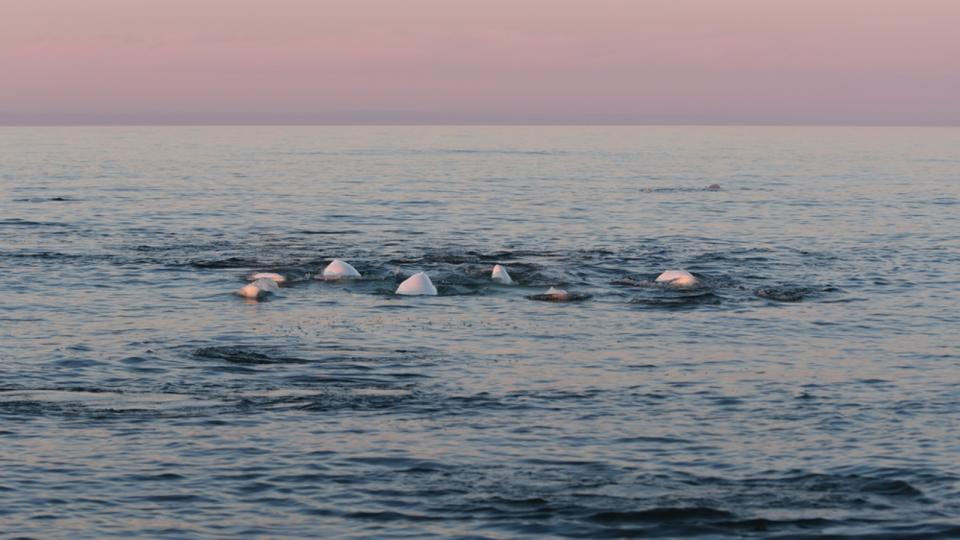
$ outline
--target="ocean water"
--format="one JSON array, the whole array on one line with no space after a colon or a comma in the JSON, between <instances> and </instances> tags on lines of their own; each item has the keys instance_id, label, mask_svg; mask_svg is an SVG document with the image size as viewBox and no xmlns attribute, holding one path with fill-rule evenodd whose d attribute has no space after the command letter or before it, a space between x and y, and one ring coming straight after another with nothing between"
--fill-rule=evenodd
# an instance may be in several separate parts
<instances>
[{"instance_id":1,"label":"ocean water","mask_svg":"<svg viewBox=\"0 0 960 540\"><path fill-rule=\"evenodd\" d=\"M574 127L93 127L0 129L0 534L28 538L515 538L519 537L958 538L960 529L960 128ZM292 280L278 296L256 303L234 295L251 271L280 271ZM424 269L440 289L437 297L393 296L398 281ZM335 284L311 279L335 256L353 263L364 278ZM694 272L703 286L678 291L650 283L661 271L678 267ZM575 303L531 300L552 285L582 296ZM505 264L518 284L504 287L487 279L494 263Z\"/></svg>"}]
</instances>

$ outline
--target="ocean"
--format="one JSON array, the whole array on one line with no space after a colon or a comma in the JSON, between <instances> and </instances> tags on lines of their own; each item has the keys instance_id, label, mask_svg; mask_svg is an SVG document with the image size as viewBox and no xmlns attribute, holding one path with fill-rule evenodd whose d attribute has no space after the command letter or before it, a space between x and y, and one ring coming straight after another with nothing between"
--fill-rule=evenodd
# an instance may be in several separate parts
<instances>
[{"instance_id":1,"label":"ocean","mask_svg":"<svg viewBox=\"0 0 960 540\"><path fill-rule=\"evenodd\" d=\"M960 128L782 127L240 127L3 127L0 138L0 533L12 538L619 538L623 537L768 538L958 538L960 528ZM281 272L290 280L278 294L257 303L234 294L255 271ZM422 270L440 290L436 297L395 296L399 281ZM335 256L350 262L364 277L331 283L313 279ZM653 283L660 272L673 268L693 272L701 286L680 290ZM552 286L575 293L574 302L545 302L532 299ZM503 264L517 283L509 287L489 280L493 264Z\"/></svg>"}]
</instances>

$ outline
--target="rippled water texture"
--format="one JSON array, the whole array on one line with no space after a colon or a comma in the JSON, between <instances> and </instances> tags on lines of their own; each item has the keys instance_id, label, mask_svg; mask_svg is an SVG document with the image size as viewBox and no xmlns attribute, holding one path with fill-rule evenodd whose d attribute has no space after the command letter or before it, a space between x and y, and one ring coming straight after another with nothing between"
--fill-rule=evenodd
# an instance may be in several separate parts
<instances>
[{"instance_id":1,"label":"rippled water texture","mask_svg":"<svg viewBox=\"0 0 960 540\"><path fill-rule=\"evenodd\" d=\"M852 128L167 127L163 128L0 128L0 446L0 529L7 535L38 538L437 537L617 537L634 536L960 538L960 289L960 129ZM279 296L257 303L233 295L251 271L282 272L292 280ZM400 280L424 269L441 293L436 298L392 295ZM343 284L312 279L333 256L352 262L364 279ZM651 283L663 269L691 271L704 286L678 291ZM518 285L498 285L487 278L493 263L505 264ZM535 301L550 286L568 290L578 302Z\"/></svg>"}]
</instances>

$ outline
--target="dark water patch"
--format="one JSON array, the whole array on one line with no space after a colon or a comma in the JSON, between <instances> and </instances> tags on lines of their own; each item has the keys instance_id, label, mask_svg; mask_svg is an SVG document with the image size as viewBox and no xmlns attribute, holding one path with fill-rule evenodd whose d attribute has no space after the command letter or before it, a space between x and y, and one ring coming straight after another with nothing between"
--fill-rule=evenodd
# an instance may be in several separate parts
<instances>
[{"instance_id":1,"label":"dark water patch","mask_svg":"<svg viewBox=\"0 0 960 540\"><path fill-rule=\"evenodd\" d=\"M265 411L288 410L316 411L375 410L404 408L411 410L423 410L442 400L440 396L418 390L401 376L357 377L334 376L330 377L298 377L294 387L258 390L236 387L213 387L206 385L194 388L179 385L176 392L154 392L105 389L29 389L0 391L0 414L15 417L63 417L81 420L138 418L142 419L181 418L243 414L259 415Z\"/></svg>"},{"instance_id":2,"label":"dark water patch","mask_svg":"<svg viewBox=\"0 0 960 540\"><path fill-rule=\"evenodd\" d=\"M79 388L55 388L53 389L31 389L0 391L0 414L39 416L78 416L84 418L108 416L127 416L150 417L206 414L213 408L224 407L224 403L218 400L203 398L181 393L141 392L129 392L118 390Z\"/></svg>"},{"instance_id":3,"label":"dark water patch","mask_svg":"<svg viewBox=\"0 0 960 540\"><path fill-rule=\"evenodd\" d=\"M820 298L827 294L840 292L840 289L832 286L822 286L816 287L793 285L785 284L787 285L776 285L766 286L756 289L755 293L758 297L779 302L799 302L804 300ZM839 299L833 299L835 302Z\"/></svg>"},{"instance_id":4,"label":"dark water patch","mask_svg":"<svg viewBox=\"0 0 960 540\"><path fill-rule=\"evenodd\" d=\"M656 296L650 296L638 297L630 300L630 304L635 306L656 309L691 309L706 306L717 306L723 304L723 298L714 292L707 290L699 291L675 292L672 294L664 294Z\"/></svg>"},{"instance_id":5,"label":"dark water patch","mask_svg":"<svg viewBox=\"0 0 960 540\"><path fill-rule=\"evenodd\" d=\"M836 475L817 473L806 473L796 475L786 476L775 480L759 479L745 480L744 485L757 486L769 486L775 484L781 484L799 491L816 494L822 494L826 498L852 496L859 494L874 494L894 498L922 499L924 493L906 481L881 477L850 474Z\"/></svg>"},{"instance_id":6,"label":"dark water patch","mask_svg":"<svg viewBox=\"0 0 960 540\"><path fill-rule=\"evenodd\" d=\"M68 223L59 222L37 221L14 218L12 219L0 219L0 227L21 227L25 228L34 227L70 227Z\"/></svg>"},{"instance_id":7,"label":"dark water patch","mask_svg":"<svg viewBox=\"0 0 960 540\"><path fill-rule=\"evenodd\" d=\"M799 302L812 292L809 288L803 287L784 285L786 286L776 286L760 288L756 290L756 295L760 297L781 302Z\"/></svg>"},{"instance_id":8,"label":"dark water patch","mask_svg":"<svg viewBox=\"0 0 960 540\"><path fill-rule=\"evenodd\" d=\"M442 248L430 247L423 250L421 254L406 253L400 256L392 258L388 262L395 265L486 265L491 267L495 264L524 264L523 260L535 258L540 259L558 257L563 252L546 250L538 251L512 250L485 251L457 248Z\"/></svg>"},{"instance_id":9,"label":"dark water patch","mask_svg":"<svg viewBox=\"0 0 960 540\"><path fill-rule=\"evenodd\" d=\"M718 184L710 184L705 186L699 187L647 187L639 189L641 193L660 194L689 193L706 192L716 192L723 191L723 188Z\"/></svg>"},{"instance_id":10,"label":"dark water patch","mask_svg":"<svg viewBox=\"0 0 960 540\"><path fill-rule=\"evenodd\" d=\"M417 264L422 265L431 265L440 264L453 265L469 263L480 263L482 255L476 251L472 251L441 249L436 250L429 250L419 256L405 256L392 259L388 262L392 264L401 265Z\"/></svg>"},{"instance_id":11,"label":"dark water patch","mask_svg":"<svg viewBox=\"0 0 960 540\"><path fill-rule=\"evenodd\" d=\"M292 364L301 364L308 363L308 360L286 356L275 356L267 354L245 346L218 346L216 347L206 347L198 349L192 353L194 357L203 359L223 361L236 364L249 365Z\"/></svg>"},{"instance_id":12,"label":"dark water patch","mask_svg":"<svg viewBox=\"0 0 960 540\"><path fill-rule=\"evenodd\" d=\"M228 257L221 259L199 260L190 261L188 264L193 267L203 269L220 269L243 268L254 268L270 266L256 259L241 257Z\"/></svg>"},{"instance_id":13,"label":"dark water patch","mask_svg":"<svg viewBox=\"0 0 960 540\"><path fill-rule=\"evenodd\" d=\"M420 395L407 389L397 388L363 388L365 389L341 390L332 389L320 394L301 400L298 409L305 411L320 412L328 412L338 410L375 411L388 409L395 410L401 407L405 408L413 402L417 402L421 399ZM356 383L356 380L350 382Z\"/></svg>"},{"instance_id":14,"label":"dark water patch","mask_svg":"<svg viewBox=\"0 0 960 540\"><path fill-rule=\"evenodd\" d=\"M363 231L355 229L342 229L320 230L309 230L306 229L295 231L295 234L306 235L327 235L331 236L348 235L357 235L364 234Z\"/></svg>"},{"instance_id":15,"label":"dark water patch","mask_svg":"<svg viewBox=\"0 0 960 540\"><path fill-rule=\"evenodd\" d=\"M316 343L309 354L293 354L287 347L246 344L228 345L207 345L199 347L184 345L171 348L172 354L176 356L186 356L192 359L219 361L231 364L256 366L261 365L267 366L289 364L293 366L312 366L328 370L333 369L364 370L388 367L427 367L433 365L441 355L438 351L424 347L395 348L388 345L380 346L362 346L350 347L334 342L329 343ZM425 377L427 374L416 374Z\"/></svg>"},{"instance_id":16,"label":"dark water patch","mask_svg":"<svg viewBox=\"0 0 960 540\"><path fill-rule=\"evenodd\" d=\"M187 477L176 473L157 473L153 474L141 473L137 473L126 476L125 480L136 482L174 482L187 480Z\"/></svg>"},{"instance_id":17,"label":"dark water patch","mask_svg":"<svg viewBox=\"0 0 960 540\"><path fill-rule=\"evenodd\" d=\"M148 495L141 496L137 499L144 501L162 503L212 503L217 501L214 498L197 494L187 493L172 493L170 494ZM181 534L187 532L181 529L178 530Z\"/></svg>"},{"instance_id":18,"label":"dark water patch","mask_svg":"<svg viewBox=\"0 0 960 540\"><path fill-rule=\"evenodd\" d=\"M612 512L600 512L590 515L588 519L599 523L610 524L653 523L693 521L715 521L721 519L725 520L735 516L729 512L706 507L662 507L636 511Z\"/></svg>"},{"instance_id":19,"label":"dark water patch","mask_svg":"<svg viewBox=\"0 0 960 540\"><path fill-rule=\"evenodd\" d=\"M54 197L34 197L14 199L14 203L15 202L41 203L46 202L74 202L80 200L69 197L61 196L56 196Z\"/></svg>"},{"instance_id":20,"label":"dark water patch","mask_svg":"<svg viewBox=\"0 0 960 540\"><path fill-rule=\"evenodd\" d=\"M821 533L831 528L846 527L860 531L883 530L897 519L886 513L899 508L901 497L918 498L912 490L901 485L883 485L877 490L876 478L833 477L826 475L805 475L781 478L734 480L704 477L636 476L599 469L594 472L594 481L580 482L579 474L588 475L592 467L590 463L544 463L538 464L535 474L522 474L515 470L510 482L489 471L472 481L475 505L481 500L492 502L483 507L485 512L514 521L527 509L492 503L513 494L527 493L525 499L537 501L532 506L542 511L539 516L555 535L560 529L559 522L565 523L561 536L620 537L640 534L659 537L756 532L769 532L783 535ZM861 517L849 519L858 512L851 505L862 505Z\"/></svg>"},{"instance_id":21,"label":"dark water patch","mask_svg":"<svg viewBox=\"0 0 960 540\"><path fill-rule=\"evenodd\" d=\"M58 367L65 368L81 369L95 367L104 363L100 361L91 359L75 358L68 358L66 359L61 359L54 362Z\"/></svg>"}]
</instances>

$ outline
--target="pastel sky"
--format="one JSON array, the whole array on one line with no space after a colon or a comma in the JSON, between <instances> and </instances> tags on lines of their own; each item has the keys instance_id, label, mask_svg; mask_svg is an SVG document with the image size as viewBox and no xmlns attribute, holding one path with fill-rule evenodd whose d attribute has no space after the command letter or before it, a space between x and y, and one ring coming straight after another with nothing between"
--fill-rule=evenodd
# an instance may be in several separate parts
<instances>
[{"instance_id":1,"label":"pastel sky","mask_svg":"<svg viewBox=\"0 0 960 540\"><path fill-rule=\"evenodd\" d=\"M919 124L960 125L960 0L56 0L0 0L0 123L698 123Z\"/></svg>"}]
</instances>

